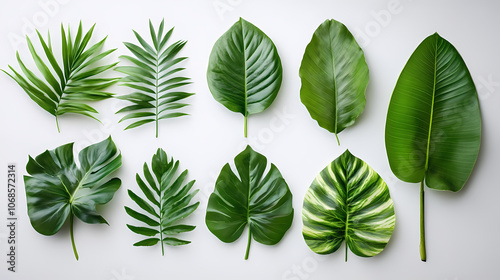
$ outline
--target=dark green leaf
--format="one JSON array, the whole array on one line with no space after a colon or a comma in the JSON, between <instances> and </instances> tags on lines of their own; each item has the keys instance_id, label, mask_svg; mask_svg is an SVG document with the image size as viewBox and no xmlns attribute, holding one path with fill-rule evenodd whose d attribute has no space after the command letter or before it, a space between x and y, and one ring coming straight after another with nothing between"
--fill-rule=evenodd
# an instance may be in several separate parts
<instances>
[{"instance_id":1,"label":"dark green leaf","mask_svg":"<svg viewBox=\"0 0 500 280\"><path fill-rule=\"evenodd\" d=\"M473 170L479 151L481 139L481 117L477 92L469 71L463 59L453 45L435 33L424 40L412 54L400 75L391 98L387 116L385 136L387 153L391 169L398 178L407 182L421 182L421 258L425 261L425 241L423 231L424 219L423 215L424 181L429 188L456 192L462 189Z\"/></svg>"},{"instance_id":2,"label":"dark green leaf","mask_svg":"<svg viewBox=\"0 0 500 280\"><path fill-rule=\"evenodd\" d=\"M258 113L269 107L276 97L280 88L282 80L282 68L281 61L276 48L270 38L254 25L240 18L232 27L217 40L210 55L207 76L208 85L215 99L231 111L241 113L245 119L245 138L246 134L246 122L249 115Z\"/></svg>"},{"instance_id":3,"label":"dark green leaf","mask_svg":"<svg viewBox=\"0 0 500 280\"><path fill-rule=\"evenodd\" d=\"M249 229L249 237L260 243L267 245L272 245L278 243L290 227L293 219L292 195L286 183L278 169L272 164L266 176L264 173L267 166L267 158L254 151L249 145L245 150L235 157L234 161L239 176L235 175L228 163L223 167L216 182L215 188L208 201L206 219L206 224L210 231L222 241L228 243L237 240L241 235L248 223ZM249 241L245 258L247 258L251 239Z\"/></svg>"},{"instance_id":4,"label":"dark green leaf","mask_svg":"<svg viewBox=\"0 0 500 280\"><path fill-rule=\"evenodd\" d=\"M26 169L29 174L24 177L27 199L28 213L31 223L35 230L44 235L52 235L58 232L66 221L71 218L70 227L74 226L72 220L74 215L86 223L108 223L96 212L96 205L109 202L122 182L117 178L112 179L105 183L101 182L121 166L121 156L112 140L109 138L101 142L88 146L79 153L79 166L75 162L73 156L73 142L59 147L54 150L46 151L35 158L30 157Z\"/></svg>"}]
</instances>

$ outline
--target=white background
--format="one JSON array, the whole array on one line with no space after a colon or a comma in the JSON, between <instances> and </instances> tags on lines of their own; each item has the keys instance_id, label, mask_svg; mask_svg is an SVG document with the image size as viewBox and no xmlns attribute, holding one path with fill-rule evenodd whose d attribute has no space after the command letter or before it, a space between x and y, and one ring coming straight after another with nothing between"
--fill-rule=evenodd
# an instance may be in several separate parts
<instances>
[{"instance_id":1,"label":"white background","mask_svg":"<svg viewBox=\"0 0 500 280\"><path fill-rule=\"evenodd\" d=\"M136 42L131 29L148 35L148 18L157 26L163 17L167 27L175 26L174 39L189 40L181 55L188 56L186 76L192 77L193 84L187 89L197 94L190 99L189 116L165 121L160 126L160 138L154 139L154 124L123 132L124 124L116 124L120 117L113 114L124 105L115 99L96 103L103 125L85 117L66 115L60 118L61 133L57 132L54 118L35 104L8 76L0 72L0 115L2 134L0 141L0 238L0 279L100 279L105 280L160 279L368 279L499 279L500 223L498 201L500 190L498 182L500 79L499 3L492 1L429 1L396 0L336 1L328 0L292 1L230 0L166 1L25 0L21 1L2 1L0 9L0 68L5 69L9 63L18 68L15 55L17 49L26 62L33 65L24 38L25 33L33 38L33 26L44 33L51 29L54 44L59 43L61 22L75 26L81 19L86 29L96 22L94 42L109 34L105 48L118 48L111 58L117 61L120 54L127 54L123 41ZM419 185L401 182L391 173L385 151L384 131L387 108L394 85L406 61L420 42L435 31L448 40L460 51L468 66L478 89L483 120L481 149L475 169L463 190L458 193L426 191L427 260L425 264L419 260ZM6 184L7 164L16 162L19 180L24 173L28 157L69 142L75 142L78 149L104 139L111 134L123 156L123 166L115 175L122 179L122 186L111 202L99 209L110 225L91 225L75 222L75 235L80 261L74 259L67 226L54 236L47 237L37 233L28 221L23 180L18 183L17 273L7 272ZM301 214L303 197L315 175L347 149L372 166L387 182L394 202L397 219L393 235L385 250L374 258L360 258L349 252L348 263L344 262L344 248L328 256L319 256L310 251L303 240ZM233 244L224 244L208 231L204 222L206 205L217 175L224 164L231 161L248 143L279 168L293 193L295 214L293 225L278 245L269 247L253 241L249 260L245 261L246 232ZM299 98L300 81L298 71L304 50L317 26L331 17L342 22L353 32L364 51L370 71L366 108L355 124L339 134L341 146L337 146L334 135L321 128L311 118ZM265 112L249 117L249 139L243 138L243 117L227 110L212 98L206 82L206 72L209 54L214 43L241 16L263 30L274 42L281 57L284 71L283 83L276 101ZM124 226L132 221L122 207L133 204L126 194L127 187L136 191L135 174L160 146L181 162L181 168L189 170L189 178L197 180L199 208L187 221L197 226L196 230L182 236L192 241L191 245L167 249L163 258L159 247L137 248L131 245L140 239ZM111 90L122 95L126 88L115 86Z\"/></svg>"}]
</instances>

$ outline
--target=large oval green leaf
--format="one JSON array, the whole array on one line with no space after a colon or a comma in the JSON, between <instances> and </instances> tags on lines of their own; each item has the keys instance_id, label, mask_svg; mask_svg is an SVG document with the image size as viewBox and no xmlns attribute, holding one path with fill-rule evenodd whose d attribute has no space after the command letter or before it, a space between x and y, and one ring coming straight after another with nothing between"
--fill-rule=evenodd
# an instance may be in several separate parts
<instances>
[{"instance_id":1,"label":"large oval green leaf","mask_svg":"<svg viewBox=\"0 0 500 280\"><path fill-rule=\"evenodd\" d=\"M368 82L368 67L365 61L364 54L351 33L343 24L334 20L327 20L318 27L305 51L299 72L302 84L300 91L301 100L309 112L312 118L316 120L320 126L335 134L338 142L337 134L354 123L356 119L362 112L365 106L365 92Z\"/></svg>"},{"instance_id":2,"label":"large oval green leaf","mask_svg":"<svg viewBox=\"0 0 500 280\"><path fill-rule=\"evenodd\" d=\"M247 133L247 116L258 113L269 107L276 97L282 82L282 68L281 61L276 48L270 38L254 25L240 18L232 27L217 40L210 55L207 76L209 88L214 98L231 111L241 113L245 118L245 138Z\"/></svg>"},{"instance_id":3,"label":"large oval green leaf","mask_svg":"<svg viewBox=\"0 0 500 280\"><path fill-rule=\"evenodd\" d=\"M346 240L346 261L347 259L347 247L356 255L364 257L369 257L377 255L384 249L392 234L395 224L395 216L393 203L387 185L383 180L369 165L346 150L343 154L332 162L317 175L307 192L304 199L302 217L304 226L303 231L304 239L311 250L319 254L329 254L336 251Z\"/></svg>"},{"instance_id":4,"label":"large oval green leaf","mask_svg":"<svg viewBox=\"0 0 500 280\"><path fill-rule=\"evenodd\" d=\"M35 230L44 235L52 235L58 232L69 217L71 239L75 256L78 259L73 236L73 217L75 216L82 221L91 224L108 222L97 212L96 205L110 202L121 183L120 179L116 178L105 181L106 177L121 166L121 155L110 137L103 141L85 148L78 154L79 166L75 163L73 155L73 142L59 147L54 150L46 151L34 158L30 157L26 169L31 176L24 176L27 200L28 213L31 223Z\"/></svg>"},{"instance_id":5,"label":"large oval green leaf","mask_svg":"<svg viewBox=\"0 0 500 280\"><path fill-rule=\"evenodd\" d=\"M255 151L248 145L245 150L236 156L234 160L239 177L233 172L229 164L225 165L217 179L215 188L209 199L207 208L206 223L210 231L222 241L228 243L233 242L240 237L247 224L249 225L248 243L245 260L248 256L251 238L260 243L267 245L273 245L279 242L290 227L293 219L292 195L285 181L276 166L272 164L266 175L267 159Z\"/></svg>"},{"instance_id":6,"label":"large oval green leaf","mask_svg":"<svg viewBox=\"0 0 500 280\"><path fill-rule=\"evenodd\" d=\"M392 96L388 111L386 127L386 145L390 166L395 175L402 180L408 182L420 182L424 180L428 187L441 190L459 191L464 185L470 175L475 163L479 150L481 134L481 121L478 97L475 86L465 63L455 47L436 33L425 39L417 48L409 59L398 80Z\"/></svg>"},{"instance_id":7,"label":"large oval green leaf","mask_svg":"<svg viewBox=\"0 0 500 280\"><path fill-rule=\"evenodd\" d=\"M416 49L405 66L398 80L391 99L388 111L385 134L387 154L392 171L400 179L407 182L421 182L421 259L426 261L424 223L424 182L430 188L455 192L461 190L469 177L477 159L481 138L481 119L477 92L471 76L465 63L455 47L436 33L425 39Z\"/></svg>"}]
</instances>

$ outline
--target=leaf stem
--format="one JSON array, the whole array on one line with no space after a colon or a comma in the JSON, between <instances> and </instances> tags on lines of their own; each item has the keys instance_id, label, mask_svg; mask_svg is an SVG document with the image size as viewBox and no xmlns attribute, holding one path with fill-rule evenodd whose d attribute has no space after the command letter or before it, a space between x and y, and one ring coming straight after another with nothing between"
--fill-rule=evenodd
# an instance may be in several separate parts
<instances>
[{"instance_id":1,"label":"leaf stem","mask_svg":"<svg viewBox=\"0 0 500 280\"><path fill-rule=\"evenodd\" d=\"M74 239L73 226L73 222L74 216L72 212L70 214L70 234L72 245L73 250L75 257L77 261L79 260L79 256L77 251Z\"/></svg>"},{"instance_id":2,"label":"leaf stem","mask_svg":"<svg viewBox=\"0 0 500 280\"><path fill-rule=\"evenodd\" d=\"M247 138L247 115L245 115L244 118L244 137Z\"/></svg>"},{"instance_id":3,"label":"leaf stem","mask_svg":"<svg viewBox=\"0 0 500 280\"><path fill-rule=\"evenodd\" d=\"M60 129L58 121L58 117L56 114L55 118L56 120L56 124L58 132L59 133L60 133Z\"/></svg>"},{"instance_id":4,"label":"leaf stem","mask_svg":"<svg viewBox=\"0 0 500 280\"><path fill-rule=\"evenodd\" d=\"M249 229L248 240L247 247L245 255L245 260L247 260L249 256L249 252L251 243L251 231L249 226Z\"/></svg>"},{"instance_id":5,"label":"leaf stem","mask_svg":"<svg viewBox=\"0 0 500 280\"><path fill-rule=\"evenodd\" d=\"M345 262L347 262L348 248L347 239L345 242Z\"/></svg>"},{"instance_id":6,"label":"leaf stem","mask_svg":"<svg viewBox=\"0 0 500 280\"><path fill-rule=\"evenodd\" d=\"M336 134L335 132L336 141L337 139L338 146L340 146L340 142L338 136L337 132Z\"/></svg>"},{"instance_id":7,"label":"leaf stem","mask_svg":"<svg viewBox=\"0 0 500 280\"><path fill-rule=\"evenodd\" d=\"M421 182L420 197L420 252L421 260L425 262L426 260L426 256L425 235L425 226L424 205L424 181Z\"/></svg>"}]
</instances>

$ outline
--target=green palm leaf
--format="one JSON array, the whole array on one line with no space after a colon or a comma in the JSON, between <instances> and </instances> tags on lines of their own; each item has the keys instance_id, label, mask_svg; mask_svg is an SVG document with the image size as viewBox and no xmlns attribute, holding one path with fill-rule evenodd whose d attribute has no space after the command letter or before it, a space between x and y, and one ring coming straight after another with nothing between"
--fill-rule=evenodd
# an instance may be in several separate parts
<instances>
[{"instance_id":1,"label":"green palm leaf","mask_svg":"<svg viewBox=\"0 0 500 280\"><path fill-rule=\"evenodd\" d=\"M377 255L384 249L392 234L395 224L395 216L393 203L387 185L383 180L370 166L360 159L354 156L348 150L332 162L318 174L308 190L304 199L302 216L304 225L303 230L304 239L311 250L319 254L329 254L336 251L344 241L347 243L345 252L347 261L347 247L357 256L368 257Z\"/></svg>"},{"instance_id":2,"label":"green palm leaf","mask_svg":"<svg viewBox=\"0 0 500 280\"><path fill-rule=\"evenodd\" d=\"M86 104L87 101L97 101L109 98L114 95L104 90L115 83L117 78L101 78L101 74L114 67L117 63L102 65L98 63L116 49L100 52L105 42L106 38L93 45L89 45L95 25L84 34L81 21L76 36L72 38L69 25L66 31L61 24L62 49L62 65L57 61L52 46L50 32L46 40L37 30L39 41L43 50L44 58L38 53L31 40L27 36L27 44L40 76L28 69L17 52L17 58L21 71L17 71L9 65L12 73L2 70L19 84L32 100L49 113L55 116L57 128L59 132L58 116L68 113L81 114L98 120L95 116L98 112L92 107Z\"/></svg>"},{"instance_id":3,"label":"green palm leaf","mask_svg":"<svg viewBox=\"0 0 500 280\"><path fill-rule=\"evenodd\" d=\"M132 66L122 66L114 69L127 75L122 81L121 85L129 87L133 89L133 93L116 97L131 102L132 104L121 109L116 113L127 113L119 122L131 119L133 122L125 128L125 130L141 126L148 123L156 123L156 137L158 137L159 129L159 120L178 117L188 115L179 110L188 105L182 101L195 93L184 92L180 88L191 83L189 78L177 75L182 71L186 69L179 66L180 62L184 61L188 57L177 57L178 54L186 44L186 41L178 41L170 45L166 45L173 31L173 28L164 34L164 20L162 20L157 33L150 20L149 25L152 45L148 43L135 31L133 31L140 45L124 42L125 46L129 49L133 56L122 56L119 58L131 62Z\"/></svg>"},{"instance_id":4,"label":"green palm leaf","mask_svg":"<svg viewBox=\"0 0 500 280\"><path fill-rule=\"evenodd\" d=\"M158 149L152 159L151 170L145 162L143 170L145 181L137 173L136 178L137 183L145 198L141 197L129 189L128 194L141 210L141 212L125 207L126 212L133 218L143 223L140 227L127 224L128 228L135 233L141 235L149 237L134 244L134 246L153 246L160 242L162 250L162 255L164 255L164 244L175 246L189 244L190 241L183 240L172 237L180 233L187 232L194 230L195 226L179 224L179 221L185 218L197 209L199 202L191 204L191 200L199 190L191 191L195 181L191 181L186 184L183 183L187 175L187 170L183 171L180 175L176 176L179 162L172 159L168 160L166 153L163 149Z\"/></svg>"},{"instance_id":5,"label":"green palm leaf","mask_svg":"<svg viewBox=\"0 0 500 280\"><path fill-rule=\"evenodd\" d=\"M481 139L481 117L478 97L475 85L464 61L453 45L435 33L424 40L412 54L400 75L392 95L388 111L385 134L387 155L391 169L398 178L406 182L421 183L421 260L426 261L424 222L424 184L433 189L457 192L463 188L473 169L478 155Z\"/></svg>"}]
</instances>

